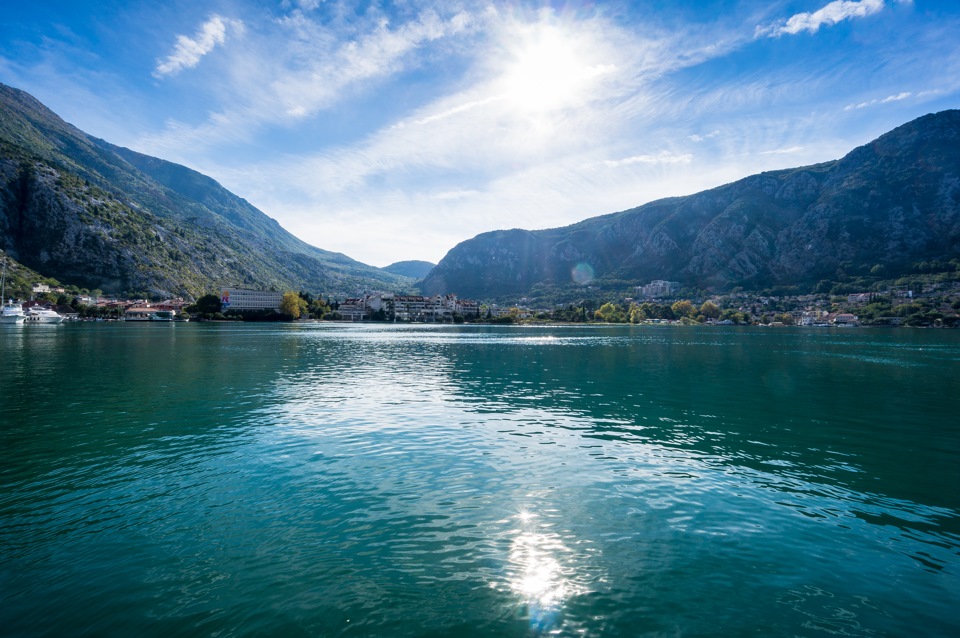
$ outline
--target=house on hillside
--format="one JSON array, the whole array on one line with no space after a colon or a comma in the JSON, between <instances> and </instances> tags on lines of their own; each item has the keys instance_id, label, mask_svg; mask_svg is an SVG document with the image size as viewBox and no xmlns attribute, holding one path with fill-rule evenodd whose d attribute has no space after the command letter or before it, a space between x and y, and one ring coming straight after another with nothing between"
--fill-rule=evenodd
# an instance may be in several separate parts
<instances>
[{"instance_id":1,"label":"house on hillside","mask_svg":"<svg viewBox=\"0 0 960 638\"><path fill-rule=\"evenodd\" d=\"M858 317L850 313L838 313L832 318L832 323L836 326L854 326L859 325Z\"/></svg>"}]
</instances>

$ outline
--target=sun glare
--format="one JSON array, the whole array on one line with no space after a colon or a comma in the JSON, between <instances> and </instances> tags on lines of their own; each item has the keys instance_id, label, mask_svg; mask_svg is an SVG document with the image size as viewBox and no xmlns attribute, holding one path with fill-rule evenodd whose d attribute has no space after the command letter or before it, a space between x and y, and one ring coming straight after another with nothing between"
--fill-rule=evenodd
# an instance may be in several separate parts
<instances>
[{"instance_id":1,"label":"sun glare","mask_svg":"<svg viewBox=\"0 0 960 638\"><path fill-rule=\"evenodd\" d=\"M600 64L591 59L591 53L576 37L555 26L536 25L525 29L511 48L511 54L503 80L505 97L514 108L529 112L539 112L572 106L589 98L589 89L596 78L612 71L613 66Z\"/></svg>"}]
</instances>

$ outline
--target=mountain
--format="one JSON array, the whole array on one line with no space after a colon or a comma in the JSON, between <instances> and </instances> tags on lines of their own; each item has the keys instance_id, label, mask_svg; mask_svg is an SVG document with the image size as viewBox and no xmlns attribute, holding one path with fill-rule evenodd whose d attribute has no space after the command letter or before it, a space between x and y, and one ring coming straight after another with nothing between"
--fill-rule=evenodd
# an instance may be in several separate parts
<instances>
[{"instance_id":1,"label":"mountain","mask_svg":"<svg viewBox=\"0 0 960 638\"><path fill-rule=\"evenodd\" d=\"M417 260L396 262L383 268L385 271L402 276L419 280L424 278L436 265L430 262Z\"/></svg>"},{"instance_id":2,"label":"mountain","mask_svg":"<svg viewBox=\"0 0 960 638\"><path fill-rule=\"evenodd\" d=\"M853 151L840 160L799 168L767 172L694 195L659 200L630 210L593 218L565 227L540 231L502 230L481 234L454 247L420 285L424 293L456 292L462 296L486 298L527 293L539 286L572 286L572 272L591 273L597 286L607 282L646 283L654 278L678 281L685 287L724 290L739 286L752 290L776 285L805 286L879 266L889 277L908 272L914 262L960 256L960 111L952 110L928 115L906 124Z\"/></svg>"},{"instance_id":3,"label":"mountain","mask_svg":"<svg viewBox=\"0 0 960 638\"><path fill-rule=\"evenodd\" d=\"M186 167L115 146L72 127L26 92L0 84L0 247L25 266L66 283L113 292L197 296L227 286L304 290L329 294L347 294L359 288L408 289L414 280L357 262L344 255L315 248L293 236L271 218L212 179Z\"/></svg>"}]
</instances>

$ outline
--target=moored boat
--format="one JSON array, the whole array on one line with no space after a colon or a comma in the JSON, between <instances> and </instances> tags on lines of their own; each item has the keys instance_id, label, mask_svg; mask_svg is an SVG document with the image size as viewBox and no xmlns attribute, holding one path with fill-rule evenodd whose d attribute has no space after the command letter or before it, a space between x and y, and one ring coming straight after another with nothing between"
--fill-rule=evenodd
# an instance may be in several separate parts
<instances>
[{"instance_id":1,"label":"moored boat","mask_svg":"<svg viewBox=\"0 0 960 638\"><path fill-rule=\"evenodd\" d=\"M25 319L25 313L23 312L22 305L14 303L12 298L0 308L0 323L5 324L13 324L22 323ZM0 303L5 295L6 256L4 256L2 272L0 275Z\"/></svg>"},{"instance_id":2,"label":"moored boat","mask_svg":"<svg viewBox=\"0 0 960 638\"><path fill-rule=\"evenodd\" d=\"M170 310L156 310L150 317L150 321L171 322L175 320L175 313Z\"/></svg>"},{"instance_id":3,"label":"moored boat","mask_svg":"<svg viewBox=\"0 0 960 638\"><path fill-rule=\"evenodd\" d=\"M26 316L22 309L22 305L15 303L11 300L10 300L0 308L0 323L5 324L12 324L24 322Z\"/></svg>"},{"instance_id":4,"label":"moored boat","mask_svg":"<svg viewBox=\"0 0 960 638\"><path fill-rule=\"evenodd\" d=\"M26 314L25 323L30 324L58 324L62 322L64 317L51 309L39 307L30 307Z\"/></svg>"}]
</instances>

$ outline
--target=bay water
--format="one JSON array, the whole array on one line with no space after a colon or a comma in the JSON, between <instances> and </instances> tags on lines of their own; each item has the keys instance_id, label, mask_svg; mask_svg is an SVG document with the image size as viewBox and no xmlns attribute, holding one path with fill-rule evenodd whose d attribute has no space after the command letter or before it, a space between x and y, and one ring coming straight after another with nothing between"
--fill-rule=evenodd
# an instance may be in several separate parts
<instances>
[{"instance_id":1,"label":"bay water","mask_svg":"<svg viewBox=\"0 0 960 638\"><path fill-rule=\"evenodd\" d=\"M0 327L0 636L960 636L960 335L959 331L645 326L526 327L312 324L96 324Z\"/></svg>"}]
</instances>

